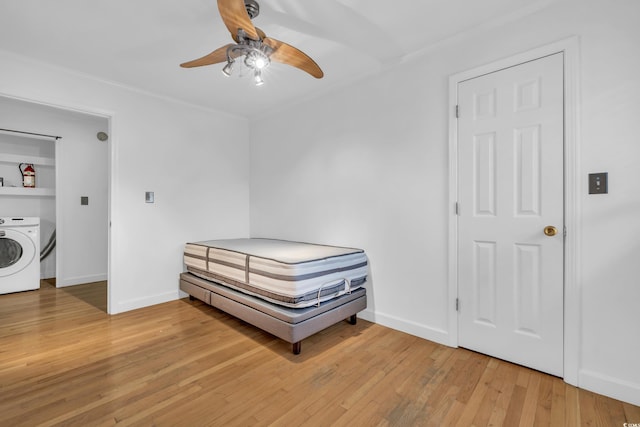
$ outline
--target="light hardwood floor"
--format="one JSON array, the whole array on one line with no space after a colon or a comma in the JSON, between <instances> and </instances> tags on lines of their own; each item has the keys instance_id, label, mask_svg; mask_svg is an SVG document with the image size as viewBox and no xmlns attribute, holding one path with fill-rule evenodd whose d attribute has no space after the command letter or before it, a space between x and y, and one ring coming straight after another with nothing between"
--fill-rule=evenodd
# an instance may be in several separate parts
<instances>
[{"instance_id":1,"label":"light hardwood floor","mask_svg":"<svg viewBox=\"0 0 640 427\"><path fill-rule=\"evenodd\" d=\"M354 327L345 321L303 341L302 354L293 356L290 345L200 302L185 299L112 316L106 314L106 283L100 283L57 289L44 281L40 290L0 296L0 426L107 426L111 425L204 426L255 425L424 426L621 426L625 423L640 423L640 408L566 385L563 380L466 350L449 348L361 320Z\"/></svg>"}]
</instances>

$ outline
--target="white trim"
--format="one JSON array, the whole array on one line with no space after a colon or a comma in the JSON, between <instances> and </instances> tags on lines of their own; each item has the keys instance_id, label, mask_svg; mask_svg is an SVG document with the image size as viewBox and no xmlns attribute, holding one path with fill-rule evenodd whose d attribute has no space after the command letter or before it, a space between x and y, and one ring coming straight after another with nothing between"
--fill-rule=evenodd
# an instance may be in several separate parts
<instances>
[{"instance_id":1,"label":"white trim","mask_svg":"<svg viewBox=\"0 0 640 427\"><path fill-rule=\"evenodd\" d=\"M506 14L501 15L465 30L457 32L452 35L436 41L421 48L406 54L399 59L399 63L406 64L425 58L424 56L433 51L451 47L485 33L490 30L494 30L538 12L554 4L558 0L538 0L528 5Z\"/></svg>"},{"instance_id":2,"label":"white trim","mask_svg":"<svg viewBox=\"0 0 640 427\"><path fill-rule=\"evenodd\" d=\"M116 309L111 311L110 314L116 314L163 303L176 300L180 298L180 292L177 288L176 290L150 296L121 301L118 302L111 307Z\"/></svg>"},{"instance_id":3,"label":"white trim","mask_svg":"<svg viewBox=\"0 0 640 427\"><path fill-rule=\"evenodd\" d=\"M61 239L64 227L61 219L62 205L61 197L55 197L55 224L56 238L55 261L55 266L56 288L63 286L57 279L62 276L60 274L62 262L61 261L62 256L57 248L61 248L61 243L65 238ZM55 190L58 190L58 186L61 181L60 177L62 166L60 163L61 157L61 139L56 139L54 149L54 161L56 166L54 172L56 186ZM32 100L23 100L29 102L33 102L40 103Z\"/></svg>"},{"instance_id":4,"label":"white trim","mask_svg":"<svg viewBox=\"0 0 640 427\"><path fill-rule=\"evenodd\" d=\"M106 281L108 276L105 274L97 274L95 275L78 276L67 278L63 280L56 280L56 287L58 288L72 286L97 282Z\"/></svg>"},{"instance_id":5,"label":"white trim","mask_svg":"<svg viewBox=\"0 0 640 427\"><path fill-rule=\"evenodd\" d=\"M22 62L28 63L36 67L43 67L69 74L74 76L139 94L157 99L166 102L174 103L207 112L224 115L235 118L246 118L246 116L207 106L186 101L173 97L145 90L140 88L116 81L102 78L95 75L89 74L73 69L36 59L31 57L0 49L0 54L13 57ZM6 96L15 98L72 111L88 114L103 116L110 116L111 112L100 112L87 107L64 107L59 105L49 104L42 102L6 95Z\"/></svg>"},{"instance_id":6,"label":"white trim","mask_svg":"<svg viewBox=\"0 0 640 427\"><path fill-rule=\"evenodd\" d=\"M449 278L448 282L449 322L449 345L458 347L458 319L455 303L458 292L457 262L458 256L458 238L457 217L454 208L458 198L458 181L457 122L455 111L458 96L457 89L460 82L476 77L556 53L564 52L565 103L564 108L565 121L564 125L565 143L565 180L564 184L565 196L565 224L567 231L564 265L565 276L564 315L564 381L570 384L578 386L578 373L580 362L580 328L581 322L579 276L580 255L579 247L581 228L580 217L581 209L579 196L582 188L580 183L579 122L579 37L571 37L566 39L465 71L450 76L449 81L449 227Z\"/></svg>"},{"instance_id":7,"label":"white trim","mask_svg":"<svg viewBox=\"0 0 640 427\"><path fill-rule=\"evenodd\" d=\"M457 223L458 211L456 208L458 201L458 157L457 138L458 140L456 111L457 103L457 93L458 81L455 75L449 77L449 106L448 110L449 116L449 200L447 208L449 215L449 235L448 254L449 266L448 271L449 283L447 295L448 311L448 326L450 342L447 344L454 347L458 347L458 314L456 301L458 296L457 290L458 276L457 270L458 248L458 230Z\"/></svg>"},{"instance_id":8,"label":"white trim","mask_svg":"<svg viewBox=\"0 0 640 427\"><path fill-rule=\"evenodd\" d=\"M113 314L115 309L115 296L112 290L118 287L112 287L112 283L120 283L120 278L115 276L113 266L113 262L115 258L117 242L112 231L112 223L117 204L117 189L118 167L117 156L118 146L116 143L117 139L117 125L116 114L112 113L108 122L109 132L109 139L107 140L109 149L107 167L109 172L107 193L108 199L108 216L107 220L108 236L108 249L107 270L108 274L107 297L107 314Z\"/></svg>"},{"instance_id":9,"label":"white trim","mask_svg":"<svg viewBox=\"0 0 640 427\"><path fill-rule=\"evenodd\" d=\"M516 21L553 5L557 0L538 0L528 5L506 14L498 16L466 30L456 33L417 49L401 55L394 59L379 61L367 71L355 74L350 78L342 79L335 82L326 82L324 86L310 92L298 99L283 103L276 107L267 109L248 115L250 121L265 119L279 115L284 110L289 108L293 105L308 103L318 98L327 96L328 93L337 92L365 79L375 78L386 72L397 69L399 65L406 66L422 60L432 52L444 49L455 49L457 44L464 42L486 32Z\"/></svg>"},{"instance_id":10,"label":"white trim","mask_svg":"<svg viewBox=\"0 0 640 427\"><path fill-rule=\"evenodd\" d=\"M612 398L640 406L640 384L622 380L619 378L612 377L588 370L579 370L579 379L580 387Z\"/></svg>"},{"instance_id":11,"label":"white trim","mask_svg":"<svg viewBox=\"0 0 640 427\"><path fill-rule=\"evenodd\" d=\"M358 313L358 317L371 322L419 337L431 341L444 345L448 345L450 341L449 333L444 330L435 328L422 324L379 312L375 312L367 309Z\"/></svg>"},{"instance_id":12,"label":"white trim","mask_svg":"<svg viewBox=\"0 0 640 427\"><path fill-rule=\"evenodd\" d=\"M581 197L583 186L580 176L581 172L580 136L579 132L580 111L579 40L576 36L562 42L565 58L565 224L567 231L565 242L565 289L564 312L565 317L564 328L564 381L578 387L578 375L580 364L581 311L580 274L581 259L580 242L582 233L581 220Z\"/></svg>"}]
</instances>

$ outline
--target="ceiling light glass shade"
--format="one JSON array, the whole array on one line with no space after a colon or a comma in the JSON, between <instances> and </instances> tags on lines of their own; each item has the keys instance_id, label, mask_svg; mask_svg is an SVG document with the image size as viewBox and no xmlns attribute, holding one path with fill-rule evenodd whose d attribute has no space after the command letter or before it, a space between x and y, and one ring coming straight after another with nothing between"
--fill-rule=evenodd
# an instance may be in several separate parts
<instances>
[{"instance_id":1,"label":"ceiling light glass shade","mask_svg":"<svg viewBox=\"0 0 640 427\"><path fill-rule=\"evenodd\" d=\"M252 50L246 54L244 61L248 68L260 70L263 69L269 65L270 61L269 57L265 54L259 50Z\"/></svg>"},{"instance_id":2,"label":"ceiling light glass shade","mask_svg":"<svg viewBox=\"0 0 640 427\"><path fill-rule=\"evenodd\" d=\"M261 41L250 40L243 36L243 30L239 30L239 36L240 40L237 45L232 45L227 48L227 63L222 70L223 74L230 76L234 69L234 64L237 58L243 58L239 63L239 76L242 77L245 70L253 75L255 84L260 87L264 82L261 71L270 65L270 54L274 51L269 46L263 45Z\"/></svg>"},{"instance_id":3,"label":"ceiling light glass shade","mask_svg":"<svg viewBox=\"0 0 640 427\"><path fill-rule=\"evenodd\" d=\"M231 74L233 70L233 61L229 61L224 67L222 70L222 73L226 76L228 77L232 75Z\"/></svg>"},{"instance_id":4,"label":"ceiling light glass shade","mask_svg":"<svg viewBox=\"0 0 640 427\"><path fill-rule=\"evenodd\" d=\"M254 64L256 69L262 69L267 65L267 61L263 58L261 57L257 57Z\"/></svg>"},{"instance_id":5,"label":"ceiling light glass shade","mask_svg":"<svg viewBox=\"0 0 640 427\"><path fill-rule=\"evenodd\" d=\"M256 87L257 86L261 86L263 83L264 85L264 80L262 78L261 73L262 72L258 69L255 70L254 79Z\"/></svg>"}]
</instances>

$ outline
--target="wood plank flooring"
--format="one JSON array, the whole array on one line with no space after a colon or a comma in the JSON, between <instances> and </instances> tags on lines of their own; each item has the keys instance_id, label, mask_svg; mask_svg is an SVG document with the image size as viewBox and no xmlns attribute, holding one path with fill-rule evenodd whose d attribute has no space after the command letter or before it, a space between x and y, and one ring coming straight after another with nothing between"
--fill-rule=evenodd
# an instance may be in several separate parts
<instances>
[{"instance_id":1,"label":"wood plank flooring","mask_svg":"<svg viewBox=\"0 0 640 427\"><path fill-rule=\"evenodd\" d=\"M198 301L179 300L113 316L106 315L106 286L105 282L58 289L43 281L41 290L0 296L0 426L236 426L270 425L294 426L621 426L625 423L640 423L640 408L566 385L563 380L466 350L449 348L361 320L355 326L342 322L303 341L301 355L292 356L289 344Z\"/></svg>"}]
</instances>

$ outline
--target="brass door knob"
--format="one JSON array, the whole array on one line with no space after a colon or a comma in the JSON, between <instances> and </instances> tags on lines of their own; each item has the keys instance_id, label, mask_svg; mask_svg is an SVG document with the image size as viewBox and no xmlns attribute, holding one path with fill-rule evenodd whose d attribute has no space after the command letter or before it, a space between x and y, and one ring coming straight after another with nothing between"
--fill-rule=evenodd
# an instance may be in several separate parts
<instances>
[{"instance_id":1,"label":"brass door knob","mask_svg":"<svg viewBox=\"0 0 640 427\"><path fill-rule=\"evenodd\" d=\"M557 234L557 228L553 226L546 226L544 229L544 234L549 237L554 236Z\"/></svg>"}]
</instances>

